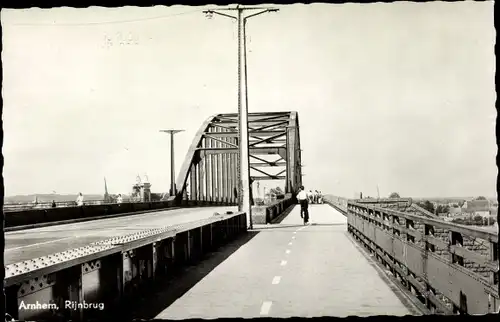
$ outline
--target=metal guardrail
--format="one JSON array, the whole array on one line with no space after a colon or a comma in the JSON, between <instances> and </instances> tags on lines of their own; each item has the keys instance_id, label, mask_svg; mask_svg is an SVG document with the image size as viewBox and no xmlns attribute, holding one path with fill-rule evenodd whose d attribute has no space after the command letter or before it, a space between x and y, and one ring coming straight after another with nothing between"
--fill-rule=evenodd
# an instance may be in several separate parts
<instances>
[{"instance_id":1,"label":"metal guardrail","mask_svg":"<svg viewBox=\"0 0 500 322\"><path fill-rule=\"evenodd\" d=\"M328 195L323 197L324 203L329 205L338 211L345 215L347 215L347 205L348 199L345 198Z\"/></svg>"},{"instance_id":2,"label":"metal guardrail","mask_svg":"<svg viewBox=\"0 0 500 322\"><path fill-rule=\"evenodd\" d=\"M353 202L365 204L382 204L401 203L406 203L409 205L413 204L412 199L413 198L366 198L364 199L356 199L352 200Z\"/></svg>"},{"instance_id":3,"label":"metal guardrail","mask_svg":"<svg viewBox=\"0 0 500 322\"><path fill-rule=\"evenodd\" d=\"M455 313L478 314L498 312L500 308L499 286L498 239L497 234L411 213L407 213L371 204L363 204L356 201L348 201L348 231L369 250L385 266L394 274L403 285L425 304L431 313L451 314Z\"/></svg>"},{"instance_id":4,"label":"metal guardrail","mask_svg":"<svg viewBox=\"0 0 500 322\"><path fill-rule=\"evenodd\" d=\"M114 308L123 300L132 296L140 287L162 275L169 275L172 269L189 262L199 259L202 254L219 246L247 229L246 217L245 213L229 213L193 222L146 230L129 235L111 238L90 244L86 246L5 266L4 286L6 295L6 312L15 319L50 319L58 315L64 319L83 320L98 316L101 309Z\"/></svg>"},{"instance_id":5,"label":"metal guardrail","mask_svg":"<svg viewBox=\"0 0 500 322\"><path fill-rule=\"evenodd\" d=\"M3 208L4 212L19 211L33 210L42 209L47 209L52 208L52 202L39 202L35 203L31 202L25 202L23 203L4 203ZM84 206L95 205L116 204L116 201L94 200L88 200L84 201ZM64 201L60 202L55 202L57 208L76 207L77 205L76 201ZM132 201L126 201L122 203L135 203Z\"/></svg>"}]
</instances>

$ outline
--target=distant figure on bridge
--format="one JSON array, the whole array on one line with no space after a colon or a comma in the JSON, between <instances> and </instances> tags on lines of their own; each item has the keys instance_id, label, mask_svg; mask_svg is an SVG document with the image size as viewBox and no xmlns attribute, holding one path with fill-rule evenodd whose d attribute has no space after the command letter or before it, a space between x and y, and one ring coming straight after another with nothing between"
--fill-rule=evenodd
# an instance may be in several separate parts
<instances>
[{"instance_id":1,"label":"distant figure on bridge","mask_svg":"<svg viewBox=\"0 0 500 322\"><path fill-rule=\"evenodd\" d=\"M302 185L299 189L299 193L297 195L297 200L299 201L301 208L301 213L300 211L301 216L304 220L304 224L307 224L309 220L308 205L309 199L310 197L306 192L303 186Z\"/></svg>"},{"instance_id":2,"label":"distant figure on bridge","mask_svg":"<svg viewBox=\"0 0 500 322\"><path fill-rule=\"evenodd\" d=\"M82 193L80 192L76 200L77 207L78 206L83 206L83 201L84 199Z\"/></svg>"},{"instance_id":3,"label":"distant figure on bridge","mask_svg":"<svg viewBox=\"0 0 500 322\"><path fill-rule=\"evenodd\" d=\"M51 206L52 208L56 208L56 205L55 200L53 200Z\"/></svg>"},{"instance_id":4,"label":"distant figure on bridge","mask_svg":"<svg viewBox=\"0 0 500 322\"><path fill-rule=\"evenodd\" d=\"M123 199L121 194L119 194L117 198L117 203L120 204L123 202Z\"/></svg>"},{"instance_id":5,"label":"distant figure on bridge","mask_svg":"<svg viewBox=\"0 0 500 322\"><path fill-rule=\"evenodd\" d=\"M306 193L308 198L308 202L312 204L314 200L314 196L312 190L310 190L309 193Z\"/></svg>"}]
</instances>

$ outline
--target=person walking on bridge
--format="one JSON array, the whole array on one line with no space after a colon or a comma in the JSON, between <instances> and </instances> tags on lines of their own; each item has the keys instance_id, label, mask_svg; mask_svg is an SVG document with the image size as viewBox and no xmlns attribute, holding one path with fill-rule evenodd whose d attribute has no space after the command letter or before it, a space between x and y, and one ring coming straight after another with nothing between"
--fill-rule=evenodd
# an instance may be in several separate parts
<instances>
[{"instance_id":1,"label":"person walking on bridge","mask_svg":"<svg viewBox=\"0 0 500 322\"><path fill-rule=\"evenodd\" d=\"M311 205L313 202L313 193L311 189L308 193L306 192L308 199L308 201Z\"/></svg>"},{"instance_id":2,"label":"person walking on bridge","mask_svg":"<svg viewBox=\"0 0 500 322\"><path fill-rule=\"evenodd\" d=\"M302 185L299 189L299 193L297 195L297 200L299 201L301 208L301 213L300 211L301 216L304 220L304 225L308 223L309 219L308 206L309 201L309 197L303 186Z\"/></svg>"},{"instance_id":3,"label":"person walking on bridge","mask_svg":"<svg viewBox=\"0 0 500 322\"><path fill-rule=\"evenodd\" d=\"M78 206L83 206L83 201L84 199L82 193L80 192L76 200L77 207Z\"/></svg>"},{"instance_id":4,"label":"person walking on bridge","mask_svg":"<svg viewBox=\"0 0 500 322\"><path fill-rule=\"evenodd\" d=\"M321 191L318 191L318 204L323 204L323 196Z\"/></svg>"}]
</instances>

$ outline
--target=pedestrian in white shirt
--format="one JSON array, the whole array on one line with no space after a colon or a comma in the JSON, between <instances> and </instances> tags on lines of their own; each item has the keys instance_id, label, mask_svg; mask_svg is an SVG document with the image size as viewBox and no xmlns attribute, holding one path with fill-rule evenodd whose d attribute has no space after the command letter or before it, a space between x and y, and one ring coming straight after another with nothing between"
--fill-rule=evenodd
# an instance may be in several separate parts
<instances>
[{"instance_id":1,"label":"pedestrian in white shirt","mask_svg":"<svg viewBox=\"0 0 500 322\"><path fill-rule=\"evenodd\" d=\"M305 190L303 186L301 186L297 195L297 198L301 206L301 216L304 220L304 224L307 224L309 220L308 205L309 197Z\"/></svg>"},{"instance_id":2,"label":"pedestrian in white shirt","mask_svg":"<svg viewBox=\"0 0 500 322\"><path fill-rule=\"evenodd\" d=\"M83 201L84 199L82 193L80 192L76 200L77 207L78 206L83 206Z\"/></svg>"},{"instance_id":3,"label":"pedestrian in white shirt","mask_svg":"<svg viewBox=\"0 0 500 322\"><path fill-rule=\"evenodd\" d=\"M307 194L309 203L312 204L313 202L313 193L311 189Z\"/></svg>"}]
</instances>

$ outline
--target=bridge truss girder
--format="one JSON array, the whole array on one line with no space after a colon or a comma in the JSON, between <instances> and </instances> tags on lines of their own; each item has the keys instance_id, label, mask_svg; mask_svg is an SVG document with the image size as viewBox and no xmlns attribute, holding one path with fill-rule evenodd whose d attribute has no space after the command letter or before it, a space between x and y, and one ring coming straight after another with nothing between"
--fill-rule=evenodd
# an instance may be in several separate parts
<instances>
[{"instance_id":1,"label":"bridge truss girder","mask_svg":"<svg viewBox=\"0 0 500 322\"><path fill-rule=\"evenodd\" d=\"M191 200L198 200L217 201L233 204L237 203L239 145L238 147L238 114L217 114L210 117L201 125L192 142L179 173L176 184L178 190L175 199L182 200L187 194ZM249 138L251 181L260 180L285 180L285 193L295 192L302 183L299 125L297 112L265 112L263 113L249 113ZM270 169L275 169L277 173L271 173ZM273 156L275 160L269 160L269 156Z\"/></svg>"}]
</instances>

